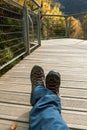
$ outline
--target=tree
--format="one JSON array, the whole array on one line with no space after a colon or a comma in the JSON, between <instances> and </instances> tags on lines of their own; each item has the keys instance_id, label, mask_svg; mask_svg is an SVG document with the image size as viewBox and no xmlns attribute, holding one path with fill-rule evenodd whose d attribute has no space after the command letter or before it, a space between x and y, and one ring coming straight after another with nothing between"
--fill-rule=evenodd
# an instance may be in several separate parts
<instances>
[{"instance_id":1,"label":"tree","mask_svg":"<svg viewBox=\"0 0 87 130\"><path fill-rule=\"evenodd\" d=\"M50 36L51 37L52 35L57 36L62 36L66 34L64 34L65 32L66 24L65 19L62 15L63 15L63 13L60 9L60 3L56 2L53 6L53 0L36 0L40 5L41 3L41 8L40 10L41 14L49 15L47 16L45 16L41 17L42 29L41 28L42 34L42 35L45 39L46 38ZM84 36L82 26L80 20L77 19L72 16L68 18L68 20L70 24L70 37L77 38L83 38L83 34ZM27 7L31 10L32 10L37 7L35 5L32 1L33 0L26 0L27 2ZM15 0L18 2L23 5L24 1L25 0ZM60 15L62 16L56 16L55 15ZM52 15L54 15L54 16L50 16L51 14Z\"/></svg>"},{"instance_id":2,"label":"tree","mask_svg":"<svg viewBox=\"0 0 87 130\"><path fill-rule=\"evenodd\" d=\"M27 5L28 9L33 10L35 7L36 9L36 6L32 0L26 0ZM17 0L15 1L22 5L24 4L24 0ZM41 0L36 0L37 3L41 5Z\"/></svg>"},{"instance_id":3,"label":"tree","mask_svg":"<svg viewBox=\"0 0 87 130\"><path fill-rule=\"evenodd\" d=\"M60 5L57 3L53 6L51 2L53 1L47 2L49 1L44 1L46 2L42 2L41 14L42 13L43 14L50 15L48 16L44 16L41 20L42 22L42 35L45 39L46 38L50 37L55 36L53 37L58 36L56 37L61 36L61 32L65 33L64 32L65 28L65 18L63 16L61 17L60 15L63 15L62 11L60 11ZM51 15L55 15L54 16L50 16ZM63 33L62 35L64 35Z\"/></svg>"},{"instance_id":4,"label":"tree","mask_svg":"<svg viewBox=\"0 0 87 130\"><path fill-rule=\"evenodd\" d=\"M83 38L84 33L83 30L80 20L77 19L72 16L68 18L68 20L70 24L70 37L75 38Z\"/></svg>"},{"instance_id":5,"label":"tree","mask_svg":"<svg viewBox=\"0 0 87 130\"><path fill-rule=\"evenodd\" d=\"M17 2L22 5L24 4L24 0L14 0Z\"/></svg>"},{"instance_id":6,"label":"tree","mask_svg":"<svg viewBox=\"0 0 87 130\"><path fill-rule=\"evenodd\" d=\"M57 36L57 32L64 30L65 30L65 19L64 17L56 16L44 16L41 20L42 26L41 33L42 31L42 36L46 38L49 34L50 37L52 33L53 34ZM60 11L60 4L58 2L53 5L53 0L48 0L50 1L46 0L36 0L41 6L40 13L41 11L41 14L56 15L60 15L64 14ZM36 6L32 1L33 0L26 0L27 5L28 9L32 10L37 7ZM25 0L15 0L18 2L23 5L24 1ZM37 11L36 12L37 14Z\"/></svg>"}]
</instances>

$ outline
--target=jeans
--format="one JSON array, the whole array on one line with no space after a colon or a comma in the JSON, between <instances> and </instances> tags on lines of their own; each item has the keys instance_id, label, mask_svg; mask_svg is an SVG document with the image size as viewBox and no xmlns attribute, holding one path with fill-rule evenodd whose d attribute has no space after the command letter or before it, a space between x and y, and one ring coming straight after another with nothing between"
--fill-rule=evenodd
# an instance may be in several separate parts
<instances>
[{"instance_id":1,"label":"jeans","mask_svg":"<svg viewBox=\"0 0 87 130\"><path fill-rule=\"evenodd\" d=\"M31 103L33 107L30 112L29 119L29 129L27 130L69 130L68 126L66 124L63 119L61 115L61 107L60 98L50 90L42 86L37 86L32 89L31 99Z\"/></svg>"}]
</instances>

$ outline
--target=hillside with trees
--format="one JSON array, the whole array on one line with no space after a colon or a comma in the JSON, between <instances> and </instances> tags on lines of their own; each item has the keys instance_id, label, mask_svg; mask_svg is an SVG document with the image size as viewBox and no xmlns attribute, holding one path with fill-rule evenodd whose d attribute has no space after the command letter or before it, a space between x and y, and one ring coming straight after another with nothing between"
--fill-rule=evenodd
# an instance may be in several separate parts
<instances>
[{"instance_id":1,"label":"hillside with trees","mask_svg":"<svg viewBox=\"0 0 87 130\"><path fill-rule=\"evenodd\" d=\"M61 4L61 9L65 14L69 14L80 13L86 11L87 11L87 0L53 0L56 2L60 2Z\"/></svg>"}]
</instances>

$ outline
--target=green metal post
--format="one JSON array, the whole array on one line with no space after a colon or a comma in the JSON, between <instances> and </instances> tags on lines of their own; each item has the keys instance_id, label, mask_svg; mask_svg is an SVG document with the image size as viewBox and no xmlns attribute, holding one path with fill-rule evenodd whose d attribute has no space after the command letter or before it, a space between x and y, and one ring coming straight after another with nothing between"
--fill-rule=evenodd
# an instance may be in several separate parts
<instances>
[{"instance_id":1,"label":"green metal post","mask_svg":"<svg viewBox=\"0 0 87 130\"><path fill-rule=\"evenodd\" d=\"M28 12L26 4L26 0L24 2L23 18L24 30L24 40L25 44L26 54L29 55L30 54L30 50L29 37L29 23L28 16Z\"/></svg>"},{"instance_id":2,"label":"green metal post","mask_svg":"<svg viewBox=\"0 0 87 130\"><path fill-rule=\"evenodd\" d=\"M65 35L66 38L69 38L69 33L68 35L69 31L69 24L68 17L65 18L66 22L66 26Z\"/></svg>"},{"instance_id":3,"label":"green metal post","mask_svg":"<svg viewBox=\"0 0 87 130\"><path fill-rule=\"evenodd\" d=\"M37 20L38 24L38 45L41 45L41 26L40 15L40 11L38 11L38 22Z\"/></svg>"}]
</instances>

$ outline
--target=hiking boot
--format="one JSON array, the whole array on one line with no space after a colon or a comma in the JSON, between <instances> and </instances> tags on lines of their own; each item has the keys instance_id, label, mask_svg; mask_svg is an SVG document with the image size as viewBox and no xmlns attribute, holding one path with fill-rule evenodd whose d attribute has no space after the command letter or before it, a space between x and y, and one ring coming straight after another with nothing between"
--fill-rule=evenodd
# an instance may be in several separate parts
<instances>
[{"instance_id":1,"label":"hiking boot","mask_svg":"<svg viewBox=\"0 0 87 130\"><path fill-rule=\"evenodd\" d=\"M39 86L44 86L45 80L44 70L42 69L43 68L37 65L36 65L32 68L31 72L30 77L32 85L32 87Z\"/></svg>"},{"instance_id":2,"label":"hiking boot","mask_svg":"<svg viewBox=\"0 0 87 130\"><path fill-rule=\"evenodd\" d=\"M46 87L56 94L59 94L59 89L61 81L61 77L59 73L54 71L51 71L47 74L46 79Z\"/></svg>"}]
</instances>

